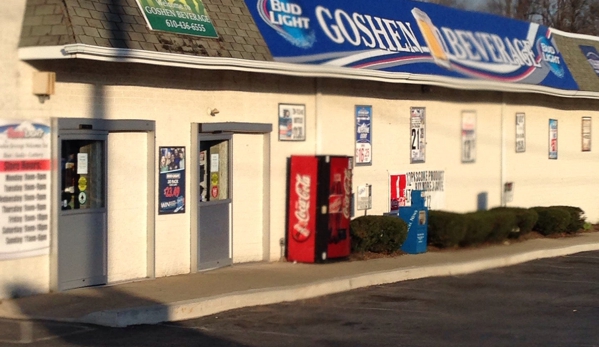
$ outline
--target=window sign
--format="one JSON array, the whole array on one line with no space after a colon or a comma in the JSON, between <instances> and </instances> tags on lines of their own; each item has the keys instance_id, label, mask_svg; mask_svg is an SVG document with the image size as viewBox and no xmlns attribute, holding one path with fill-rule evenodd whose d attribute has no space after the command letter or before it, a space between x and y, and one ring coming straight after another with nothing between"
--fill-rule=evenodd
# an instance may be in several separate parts
<instances>
[{"instance_id":1,"label":"window sign","mask_svg":"<svg viewBox=\"0 0 599 347\"><path fill-rule=\"evenodd\" d=\"M591 151L591 117L583 117L582 120L582 152Z\"/></svg>"},{"instance_id":2,"label":"window sign","mask_svg":"<svg viewBox=\"0 0 599 347\"><path fill-rule=\"evenodd\" d=\"M356 149L355 160L356 166L372 165L372 106L356 106L355 110L356 120Z\"/></svg>"},{"instance_id":3,"label":"window sign","mask_svg":"<svg viewBox=\"0 0 599 347\"><path fill-rule=\"evenodd\" d=\"M425 128L425 108L421 107L412 107L410 113L411 134L410 135L411 157L411 163L425 163L425 149L426 145Z\"/></svg>"},{"instance_id":4,"label":"window sign","mask_svg":"<svg viewBox=\"0 0 599 347\"><path fill-rule=\"evenodd\" d=\"M150 29L175 33L214 38L218 38L218 35L204 6L202 0L136 0L143 14Z\"/></svg>"},{"instance_id":5,"label":"window sign","mask_svg":"<svg viewBox=\"0 0 599 347\"><path fill-rule=\"evenodd\" d=\"M516 151L517 153L521 153L526 151L526 146L525 123L525 114L523 113L517 113L516 116Z\"/></svg>"},{"instance_id":6,"label":"window sign","mask_svg":"<svg viewBox=\"0 0 599 347\"><path fill-rule=\"evenodd\" d=\"M549 159L557 159L558 157L558 121L555 119L550 119L549 122Z\"/></svg>"},{"instance_id":7,"label":"window sign","mask_svg":"<svg viewBox=\"0 0 599 347\"><path fill-rule=\"evenodd\" d=\"M159 185L159 214L166 214L185 213L185 147L159 147L159 168L160 172Z\"/></svg>"},{"instance_id":8,"label":"window sign","mask_svg":"<svg viewBox=\"0 0 599 347\"><path fill-rule=\"evenodd\" d=\"M2 231L0 239L0 260L28 257L48 254L50 242L51 162L51 143L49 122L40 120L34 121L10 120L2 119L0 123L0 155L2 162L0 173L0 211L0 226Z\"/></svg>"},{"instance_id":9,"label":"window sign","mask_svg":"<svg viewBox=\"0 0 599 347\"><path fill-rule=\"evenodd\" d=\"M77 174L83 175L87 175L88 173L88 153L77 153L77 164L76 166L77 170Z\"/></svg>"},{"instance_id":10,"label":"window sign","mask_svg":"<svg viewBox=\"0 0 599 347\"><path fill-rule=\"evenodd\" d=\"M476 113L472 111L464 111L462 114L462 127L461 131L462 135L462 163L471 163L475 162L476 158Z\"/></svg>"},{"instance_id":11,"label":"window sign","mask_svg":"<svg viewBox=\"0 0 599 347\"><path fill-rule=\"evenodd\" d=\"M279 104L279 141L305 141L305 105Z\"/></svg>"}]
</instances>

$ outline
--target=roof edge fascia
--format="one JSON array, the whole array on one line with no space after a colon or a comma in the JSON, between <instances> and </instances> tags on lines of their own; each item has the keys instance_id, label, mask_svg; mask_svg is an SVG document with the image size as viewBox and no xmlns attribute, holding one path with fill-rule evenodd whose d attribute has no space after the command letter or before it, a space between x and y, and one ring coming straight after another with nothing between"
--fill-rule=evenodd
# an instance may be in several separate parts
<instances>
[{"instance_id":1,"label":"roof edge fascia","mask_svg":"<svg viewBox=\"0 0 599 347\"><path fill-rule=\"evenodd\" d=\"M131 49L102 47L83 44L70 44L62 46L47 46L25 47L19 48L18 55L22 61L65 59L83 59L110 62L136 63L186 68L214 70L228 70L259 73L265 73L301 77L350 79L374 81L388 83L421 84L432 85L451 89L470 90L479 90L516 93L536 93L560 97L576 98L599 99L599 92L566 90L533 85L476 80L469 80L440 76L379 71L304 64L296 64L268 61L261 61L231 58L220 58L196 56Z\"/></svg>"}]
</instances>

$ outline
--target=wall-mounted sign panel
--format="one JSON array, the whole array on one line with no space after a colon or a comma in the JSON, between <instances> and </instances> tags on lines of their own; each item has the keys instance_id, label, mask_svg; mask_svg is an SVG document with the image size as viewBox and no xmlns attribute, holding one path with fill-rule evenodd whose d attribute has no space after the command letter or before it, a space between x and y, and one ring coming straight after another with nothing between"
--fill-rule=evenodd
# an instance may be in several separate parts
<instances>
[{"instance_id":1,"label":"wall-mounted sign panel","mask_svg":"<svg viewBox=\"0 0 599 347\"><path fill-rule=\"evenodd\" d=\"M549 159L557 159L558 157L558 121L555 119L550 119L549 122Z\"/></svg>"},{"instance_id":2,"label":"wall-mounted sign panel","mask_svg":"<svg viewBox=\"0 0 599 347\"><path fill-rule=\"evenodd\" d=\"M200 36L204 37L217 38L218 36L209 16L207 13L202 0L136 0L143 14L150 29L181 34Z\"/></svg>"},{"instance_id":3,"label":"wall-mounted sign panel","mask_svg":"<svg viewBox=\"0 0 599 347\"><path fill-rule=\"evenodd\" d=\"M305 105L283 104L279 104L279 141L304 141L306 136L305 131Z\"/></svg>"},{"instance_id":4,"label":"wall-mounted sign panel","mask_svg":"<svg viewBox=\"0 0 599 347\"><path fill-rule=\"evenodd\" d=\"M488 14L459 10L428 3L412 1L392 1L278 0L245 1L274 59L281 62L319 65L330 68L341 67L388 73L433 75L468 80L479 80L536 85L567 90L577 90L578 86L567 67L548 27Z\"/></svg>"},{"instance_id":5,"label":"wall-mounted sign panel","mask_svg":"<svg viewBox=\"0 0 599 347\"><path fill-rule=\"evenodd\" d=\"M51 143L49 122L45 121L0 120L0 260L27 257L48 254L50 242L51 164Z\"/></svg>"},{"instance_id":6,"label":"wall-mounted sign panel","mask_svg":"<svg viewBox=\"0 0 599 347\"><path fill-rule=\"evenodd\" d=\"M411 127L410 136L410 152L411 154L410 159L411 163L424 163L425 161L426 146L425 127L426 124L425 119L425 108L421 107L412 107L410 111L410 123Z\"/></svg>"},{"instance_id":7,"label":"wall-mounted sign panel","mask_svg":"<svg viewBox=\"0 0 599 347\"><path fill-rule=\"evenodd\" d=\"M357 166L372 165L372 106L355 106L356 128L356 144L355 165Z\"/></svg>"},{"instance_id":8,"label":"wall-mounted sign panel","mask_svg":"<svg viewBox=\"0 0 599 347\"><path fill-rule=\"evenodd\" d=\"M423 191L423 195L425 199L425 205L430 208L439 210L445 208L445 194L444 190L445 184L445 172L440 170L431 170L427 171L413 171L396 174L390 174L389 184L390 210L392 212L396 211L403 206L411 206L411 191L416 190Z\"/></svg>"},{"instance_id":9,"label":"wall-mounted sign panel","mask_svg":"<svg viewBox=\"0 0 599 347\"><path fill-rule=\"evenodd\" d=\"M591 151L591 117L583 117L582 120L582 152Z\"/></svg>"},{"instance_id":10,"label":"wall-mounted sign panel","mask_svg":"<svg viewBox=\"0 0 599 347\"><path fill-rule=\"evenodd\" d=\"M515 146L516 150L517 153L521 153L526 151L526 143L525 114L523 113L517 113L516 116L516 142Z\"/></svg>"},{"instance_id":11,"label":"wall-mounted sign panel","mask_svg":"<svg viewBox=\"0 0 599 347\"><path fill-rule=\"evenodd\" d=\"M466 111L462 113L461 135L462 141L462 159L461 159L463 163L472 163L476 161L476 113L472 111Z\"/></svg>"}]
</instances>

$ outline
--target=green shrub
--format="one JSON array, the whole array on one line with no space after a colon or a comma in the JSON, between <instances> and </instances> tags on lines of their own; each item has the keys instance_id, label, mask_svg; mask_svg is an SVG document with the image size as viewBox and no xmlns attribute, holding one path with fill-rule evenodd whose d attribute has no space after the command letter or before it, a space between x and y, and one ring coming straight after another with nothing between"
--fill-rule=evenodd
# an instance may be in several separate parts
<instances>
[{"instance_id":1,"label":"green shrub","mask_svg":"<svg viewBox=\"0 0 599 347\"><path fill-rule=\"evenodd\" d=\"M429 210L428 229L428 244L442 248L454 247L460 244L467 232L467 223L466 219L462 214L450 212Z\"/></svg>"},{"instance_id":2,"label":"green shrub","mask_svg":"<svg viewBox=\"0 0 599 347\"><path fill-rule=\"evenodd\" d=\"M350 228L352 248L352 252L363 252L388 253L399 250L400 247L404 242L407 236L407 226L405 222L398 217L390 216L362 216L351 221Z\"/></svg>"},{"instance_id":3,"label":"green shrub","mask_svg":"<svg viewBox=\"0 0 599 347\"><path fill-rule=\"evenodd\" d=\"M532 231L538 219L538 213L533 209L528 208L512 207L496 207L490 210L493 211L497 210L502 211L512 211L515 215L516 219L516 223L518 230L517 236L524 235Z\"/></svg>"},{"instance_id":4,"label":"green shrub","mask_svg":"<svg viewBox=\"0 0 599 347\"><path fill-rule=\"evenodd\" d=\"M565 211L569 213L570 217L570 222L566 228L565 232L570 233L576 233L584 229L586 218L582 209L578 207L568 206L551 206L551 207L563 209Z\"/></svg>"},{"instance_id":5,"label":"green shrub","mask_svg":"<svg viewBox=\"0 0 599 347\"><path fill-rule=\"evenodd\" d=\"M464 214L466 219L467 227L467 231L465 236L460 243L461 246L465 246L474 245L482 243L487 240L489 236L492 232L494 224L493 217L485 211L480 211Z\"/></svg>"},{"instance_id":6,"label":"green shrub","mask_svg":"<svg viewBox=\"0 0 599 347\"><path fill-rule=\"evenodd\" d=\"M487 215L485 217L491 224L491 229L490 233L487 238L488 241L497 242L504 241L514 230L518 228L517 221L516 212L511 210L490 210L490 211L483 212Z\"/></svg>"},{"instance_id":7,"label":"green shrub","mask_svg":"<svg viewBox=\"0 0 599 347\"><path fill-rule=\"evenodd\" d=\"M538 214L538 219L533 229L534 230L546 236L552 234L557 233L561 233L566 231L570 223L571 218L570 213L563 209L554 207L535 207L533 208Z\"/></svg>"}]
</instances>

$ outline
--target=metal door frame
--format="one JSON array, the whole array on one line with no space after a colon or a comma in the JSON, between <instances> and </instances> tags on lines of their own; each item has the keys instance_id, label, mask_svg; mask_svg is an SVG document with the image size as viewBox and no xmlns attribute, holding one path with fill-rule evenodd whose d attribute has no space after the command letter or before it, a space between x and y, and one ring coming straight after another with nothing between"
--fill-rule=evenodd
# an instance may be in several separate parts
<instances>
[{"instance_id":1,"label":"metal door frame","mask_svg":"<svg viewBox=\"0 0 599 347\"><path fill-rule=\"evenodd\" d=\"M107 220L109 201L108 197L107 182L108 165L107 156L108 131L81 130L79 131L63 131L58 135L57 152L57 156L60 158L62 154L62 141L79 140L103 141L103 173L103 191L104 207L94 209L93 213L103 214L104 228L102 231L102 246L103 250L102 259L102 275L93 278L98 279L98 283L94 282L90 285L101 285L106 284L107 280ZM60 226L60 221L63 216L86 214L91 213L86 209L82 210L64 211L57 208L57 221ZM61 268L57 266L57 284L59 290L72 289L66 284L74 281L65 281L61 282L60 273ZM61 256L59 240L60 238L60 229L57 229L57 263ZM56 181L59 185L62 179L61 174L61 169L59 166L56 171ZM61 195L58 193L53 203L59 205L56 200L60 201Z\"/></svg>"},{"instance_id":2,"label":"metal door frame","mask_svg":"<svg viewBox=\"0 0 599 347\"><path fill-rule=\"evenodd\" d=\"M222 136L231 136L229 144L229 173L230 225L229 247L231 263L233 259L233 232L234 228L233 221L233 201L234 197L233 186L233 156L232 158L234 134L259 134L265 136L264 158L265 192L262 198L264 207L263 216L264 229L263 250L263 256L265 260L269 258L270 226L270 135L273 128L272 124L266 123L223 122L217 122L213 123L191 123L191 147L193 150L190 156L190 163L193 168L190 174L191 185L190 188L190 196L194 198L188 200L191 212L190 230L191 242L190 252L191 259L190 271L193 273L198 272L198 239L199 217L198 211L199 205L199 191L198 187L199 177L199 152L198 154L200 140L215 140L222 139Z\"/></svg>"},{"instance_id":3,"label":"metal door frame","mask_svg":"<svg viewBox=\"0 0 599 347\"><path fill-rule=\"evenodd\" d=\"M193 211L191 235L191 268L192 272L196 272L215 268L209 265L207 268L200 268L199 260L200 256L199 251L199 227L200 223L199 208L200 208L198 183L199 181L199 160L198 156L200 143L204 141L228 141L228 146L227 150L228 154L227 164L228 168L227 186L228 192L228 198L224 201L208 202L208 204L229 204L229 219L228 223L229 227L228 261L220 263L218 267L224 267L232 264L233 244L233 237L232 233L233 227L232 223L233 209L233 188L232 190L233 178L232 166L233 160L232 156L233 142L233 132L205 133L198 132L195 137L197 139L195 144L192 143L194 162L192 161L196 174L192 176L192 190L191 195L195 201L195 207Z\"/></svg>"},{"instance_id":4,"label":"metal door frame","mask_svg":"<svg viewBox=\"0 0 599 347\"><path fill-rule=\"evenodd\" d=\"M51 223L50 260L50 277L49 281L51 291L59 291L58 274L58 223L61 211L59 205L61 195L59 178L60 149L61 136L68 136L72 135L99 132L107 132L109 142L109 133L118 132L146 132L148 152L147 159L147 239L147 251L146 278L155 278L155 228L156 200L155 196L156 176L156 168L155 121L147 120L115 120L80 118L52 118L52 134L51 149L52 155L51 188L52 200L50 212L53 217ZM105 207L108 212L108 173L106 161L105 171L106 195ZM105 150L106 160L108 160L109 153Z\"/></svg>"}]
</instances>

